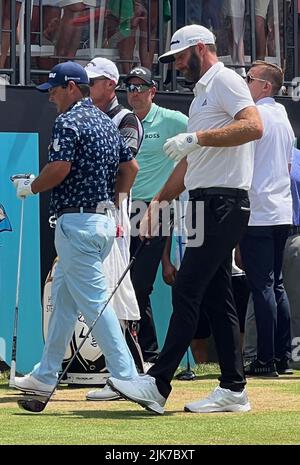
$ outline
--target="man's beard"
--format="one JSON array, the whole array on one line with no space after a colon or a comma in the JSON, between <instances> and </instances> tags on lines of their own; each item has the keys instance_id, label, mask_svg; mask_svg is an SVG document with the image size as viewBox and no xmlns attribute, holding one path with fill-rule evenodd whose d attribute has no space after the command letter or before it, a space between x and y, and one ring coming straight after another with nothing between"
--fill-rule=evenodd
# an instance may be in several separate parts
<instances>
[{"instance_id":1,"label":"man's beard","mask_svg":"<svg viewBox=\"0 0 300 465\"><path fill-rule=\"evenodd\" d=\"M184 76L186 80L190 82L195 83L200 79L201 69L201 64L199 58L195 53L193 50L188 61L187 67L184 73Z\"/></svg>"}]
</instances>

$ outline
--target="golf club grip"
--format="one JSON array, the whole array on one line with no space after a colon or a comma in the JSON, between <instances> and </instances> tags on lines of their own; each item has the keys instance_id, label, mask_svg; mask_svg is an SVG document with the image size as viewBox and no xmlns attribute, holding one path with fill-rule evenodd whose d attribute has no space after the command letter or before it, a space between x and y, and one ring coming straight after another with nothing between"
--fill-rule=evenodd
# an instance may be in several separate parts
<instances>
[{"instance_id":1,"label":"golf club grip","mask_svg":"<svg viewBox=\"0 0 300 465\"><path fill-rule=\"evenodd\" d=\"M16 363L15 359L13 359L11 360L10 375L9 382L9 386L12 387L14 386L14 382L16 373Z\"/></svg>"},{"instance_id":2,"label":"golf club grip","mask_svg":"<svg viewBox=\"0 0 300 465\"><path fill-rule=\"evenodd\" d=\"M132 267L137 257L141 251L148 240L145 237L141 242L136 251L134 255L131 259L130 262L119 279L114 289L111 293L109 297L101 310L99 311L97 316L91 325L86 334L72 356L68 363L59 377L56 383L47 400L48 402L59 384L67 372L70 366L91 333L94 327L112 298L119 287L124 278L127 273Z\"/></svg>"},{"instance_id":3,"label":"golf club grip","mask_svg":"<svg viewBox=\"0 0 300 465\"><path fill-rule=\"evenodd\" d=\"M30 179L31 173L26 173L28 174L19 174L10 176L10 180L13 182L18 179Z\"/></svg>"}]
</instances>

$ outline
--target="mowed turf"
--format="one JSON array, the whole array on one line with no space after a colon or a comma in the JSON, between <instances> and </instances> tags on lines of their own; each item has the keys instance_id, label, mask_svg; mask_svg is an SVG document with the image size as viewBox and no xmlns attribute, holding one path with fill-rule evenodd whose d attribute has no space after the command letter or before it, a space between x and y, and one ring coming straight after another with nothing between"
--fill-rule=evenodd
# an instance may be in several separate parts
<instances>
[{"instance_id":1,"label":"mowed turf","mask_svg":"<svg viewBox=\"0 0 300 465\"><path fill-rule=\"evenodd\" d=\"M196 414L182 412L185 403L203 397L217 385L218 367L214 364L197 369L197 379L193 381L174 381L172 393L167 403L165 416L156 416L144 410L137 405L126 401L102 402L85 402L85 395L89 388L60 388L42 413L34 414L18 409L17 400L21 397L17 391L9 389L6 377L2 375L0 382L0 421L1 427L0 444L66 444L77 445L102 444L106 445L161 444L177 445L184 444L208 444L212 445L233 444L300 444L300 372L296 370L293 376L282 376L278 379L249 379L247 387L252 408L249 413L232 413Z\"/></svg>"}]
</instances>

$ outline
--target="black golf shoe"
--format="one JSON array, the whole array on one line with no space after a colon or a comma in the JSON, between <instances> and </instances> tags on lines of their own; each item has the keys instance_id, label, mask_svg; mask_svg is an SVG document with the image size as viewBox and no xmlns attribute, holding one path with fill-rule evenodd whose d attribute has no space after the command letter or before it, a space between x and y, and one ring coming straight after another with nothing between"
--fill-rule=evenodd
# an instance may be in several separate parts
<instances>
[{"instance_id":1,"label":"black golf shoe","mask_svg":"<svg viewBox=\"0 0 300 465\"><path fill-rule=\"evenodd\" d=\"M276 369L279 375L280 374L286 374L291 375L293 374L293 370L290 368L289 363L289 359L286 357L281 358L283 359L278 360L276 359L275 361Z\"/></svg>"},{"instance_id":2,"label":"black golf shoe","mask_svg":"<svg viewBox=\"0 0 300 465\"><path fill-rule=\"evenodd\" d=\"M246 376L267 377L271 377L276 378L279 376L277 370L276 372L276 367L274 361L269 362L264 364L257 360L257 359L252 362L244 367L244 371Z\"/></svg>"}]
</instances>

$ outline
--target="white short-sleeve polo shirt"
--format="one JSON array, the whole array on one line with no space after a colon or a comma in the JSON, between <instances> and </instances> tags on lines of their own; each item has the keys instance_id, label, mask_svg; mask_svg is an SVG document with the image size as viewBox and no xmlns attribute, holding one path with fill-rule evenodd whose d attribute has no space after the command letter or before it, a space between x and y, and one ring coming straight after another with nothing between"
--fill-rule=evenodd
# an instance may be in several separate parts
<instances>
[{"instance_id":1,"label":"white short-sleeve polo shirt","mask_svg":"<svg viewBox=\"0 0 300 465\"><path fill-rule=\"evenodd\" d=\"M202 77L196 85L194 91L195 97L190 107L188 126L188 132L202 131L224 127L233 122L235 115L246 107L255 106L247 85L243 79L234 71L224 67L223 63L217 61ZM253 174L254 144L250 142L239 146L231 147L199 147L189 154L187 158L188 165L185 177L185 185L188 190L211 187L225 187L249 190Z\"/></svg>"}]
</instances>

